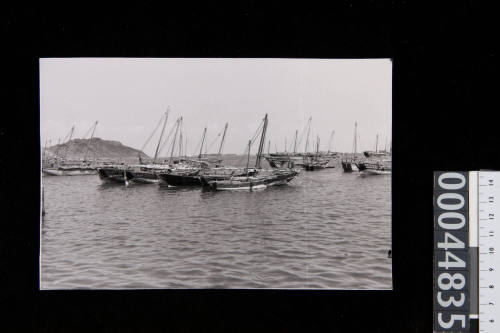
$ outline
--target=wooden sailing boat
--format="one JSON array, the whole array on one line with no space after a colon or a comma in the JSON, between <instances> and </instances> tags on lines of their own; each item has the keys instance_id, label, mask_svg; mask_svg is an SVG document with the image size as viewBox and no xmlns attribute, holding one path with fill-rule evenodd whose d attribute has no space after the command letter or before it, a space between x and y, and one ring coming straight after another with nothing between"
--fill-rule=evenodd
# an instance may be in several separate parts
<instances>
[{"instance_id":1,"label":"wooden sailing boat","mask_svg":"<svg viewBox=\"0 0 500 333\"><path fill-rule=\"evenodd\" d=\"M329 161L329 159L322 158L320 155L319 150L319 146L320 140L319 136L317 136L316 147L316 154L312 156L305 156L303 166L305 170L310 171L325 169Z\"/></svg>"},{"instance_id":2,"label":"wooden sailing boat","mask_svg":"<svg viewBox=\"0 0 500 333\"><path fill-rule=\"evenodd\" d=\"M258 171L252 175L249 167L250 155L252 140L249 140L246 170L246 175L244 176L231 177L225 180L212 180L201 175L200 179L204 188L217 191L238 190L250 190L250 191L267 188L269 186L281 184L285 184L289 182L299 174L295 169L281 169L265 173L261 168L265 138L268 124L268 115L266 114L263 120L262 132L256 159L255 167L252 171Z\"/></svg>"},{"instance_id":3,"label":"wooden sailing boat","mask_svg":"<svg viewBox=\"0 0 500 333\"><path fill-rule=\"evenodd\" d=\"M357 155L356 157L357 151L357 122L355 122L354 136L353 145L353 153L349 156L344 157L342 160L341 164L344 171L345 172L359 171L358 165L356 163Z\"/></svg>"},{"instance_id":4,"label":"wooden sailing boat","mask_svg":"<svg viewBox=\"0 0 500 333\"><path fill-rule=\"evenodd\" d=\"M197 159L186 159L175 164L172 161L171 168L157 174L162 183L171 186L201 186L201 176L211 180L223 180L235 175L242 175L243 171L239 168L224 167L220 166L222 161L221 156L228 126L227 122L224 127L224 131L222 137L219 147L216 160L209 160L203 159L203 149L206 138L207 127L204 128L201 140L200 149ZM173 151L170 158L173 159Z\"/></svg>"},{"instance_id":5,"label":"wooden sailing boat","mask_svg":"<svg viewBox=\"0 0 500 333\"><path fill-rule=\"evenodd\" d=\"M166 168L167 166L161 164L157 164L157 159L160 148L160 144L162 140L164 132L167 123L169 112L169 108L160 119L159 125L163 120L163 127L156 147L155 154L152 164L142 164L142 161L139 155L139 160L140 164L132 164L110 165L98 167L97 170L99 177L103 182L108 182L125 184L127 186L131 183L157 183L158 181L157 172ZM143 147L146 145L157 130L159 126L156 127L156 128L148 139Z\"/></svg>"}]
</instances>

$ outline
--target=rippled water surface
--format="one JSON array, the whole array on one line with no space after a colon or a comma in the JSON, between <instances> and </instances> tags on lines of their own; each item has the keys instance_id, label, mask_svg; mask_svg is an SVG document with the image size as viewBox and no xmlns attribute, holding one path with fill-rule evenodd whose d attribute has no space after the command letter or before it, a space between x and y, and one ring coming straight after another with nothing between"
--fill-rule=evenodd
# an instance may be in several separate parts
<instances>
[{"instance_id":1,"label":"rippled water surface","mask_svg":"<svg viewBox=\"0 0 500 333\"><path fill-rule=\"evenodd\" d=\"M252 192L203 192L198 188L167 188L156 184L123 186L102 184L97 175L77 176L43 177L46 213L41 224L41 289L101 288L106 289L143 288L258 288L343 289L392 289L392 262L386 255L391 246L391 176L360 177L359 173L345 174L338 165L337 168L311 172L304 171L288 185Z\"/></svg>"}]
</instances>

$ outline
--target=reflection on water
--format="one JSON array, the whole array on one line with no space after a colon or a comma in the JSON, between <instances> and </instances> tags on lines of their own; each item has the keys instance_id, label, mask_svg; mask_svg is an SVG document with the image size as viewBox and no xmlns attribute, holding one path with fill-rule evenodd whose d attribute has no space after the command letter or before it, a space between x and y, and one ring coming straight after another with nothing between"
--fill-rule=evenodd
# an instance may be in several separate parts
<instances>
[{"instance_id":1,"label":"reflection on water","mask_svg":"<svg viewBox=\"0 0 500 333\"><path fill-rule=\"evenodd\" d=\"M361 178L358 173L346 174L337 168L313 172L304 172L287 186L278 186L255 192L208 192L195 188L179 188L147 184L126 186L118 184L102 184L97 176L44 177L46 215L42 224L41 273L41 289L93 288L273 288L392 289L391 259L387 258L387 251L391 248L390 215L390 176L376 176Z\"/></svg>"}]
</instances>

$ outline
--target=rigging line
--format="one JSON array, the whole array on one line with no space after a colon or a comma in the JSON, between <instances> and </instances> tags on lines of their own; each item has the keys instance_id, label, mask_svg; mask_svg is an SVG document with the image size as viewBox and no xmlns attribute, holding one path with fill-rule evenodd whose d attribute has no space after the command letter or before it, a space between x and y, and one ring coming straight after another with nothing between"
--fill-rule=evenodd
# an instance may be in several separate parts
<instances>
[{"instance_id":1,"label":"rigging line","mask_svg":"<svg viewBox=\"0 0 500 333\"><path fill-rule=\"evenodd\" d=\"M308 127L309 125L310 127L310 124L312 117L309 117L309 118L306 124L301 132L301 135L299 140L297 144L297 147L301 147L300 146L304 137L306 133L306 131Z\"/></svg>"},{"instance_id":2,"label":"rigging line","mask_svg":"<svg viewBox=\"0 0 500 333\"><path fill-rule=\"evenodd\" d=\"M207 149L206 147L206 151L208 151L215 143L221 135L223 133L218 133L214 140L210 143L210 146L209 144Z\"/></svg>"},{"instance_id":3,"label":"rigging line","mask_svg":"<svg viewBox=\"0 0 500 333\"><path fill-rule=\"evenodd\" d=\"M241 164L241 163L248 153L248 150L252 148L251 147L255 141L259 136L260 133L263 128L265 121L266 120L262 120L260 124L249 143L245 145L245 149L241 157L237 160L237 164Z\"/></svg>"},{"instance_id":4,"label":"rigging line","mask_svg":"<svg viewBox=\"0 0 500 333\"><path fill-rule=\"evenodd\" d=\"M256 131L251 140L251 145L253 145L253 144L257 138L258 138L261 131L263 127L264 123L264 121L262 121Z\"/></svg>"},{"instance_id":5,"label":"rigging line","mask_svg":"<svg viewBox=\"0 0 500 333\"><path fill-rule=\"evenodd\" d=\"M157 125L146 141L143 145L140 150L143 151L148 143L149 143L152 138L160 126L163 120L163 119L166 115L167 114L163 114L159 121Z\"/></svg>"},{"instance_id":6,"label":"rigging line","mask_svg":"<svg viewBox=\"0 0 500 333\"><path fill-rule=\"evenodd\" d=\"M94 126L94 123L84 135L83 137L82 135L82 139L84 139L89 135L92 130Z\"/></svg>"}]
</instances>

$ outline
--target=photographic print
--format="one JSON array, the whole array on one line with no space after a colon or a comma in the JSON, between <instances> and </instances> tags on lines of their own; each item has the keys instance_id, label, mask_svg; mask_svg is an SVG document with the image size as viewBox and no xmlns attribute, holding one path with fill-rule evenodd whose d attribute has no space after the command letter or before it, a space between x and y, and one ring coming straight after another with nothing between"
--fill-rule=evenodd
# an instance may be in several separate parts
<instances>
[{"instance_id":1,"label":"photographic print","mask_svg":"<svg viewBox=\"0 0 500 333\"><path fill-rule=\"evenodd\" d=\"M390 59L289 59L103 58L42 58L40 63L41 220L40 249L40 290L74 289L366 289L371 290L392 289L391 186L392 160L392 63Z\"/></svg>"}]
</instances>

